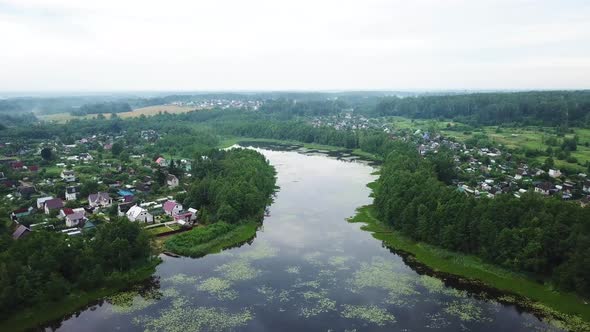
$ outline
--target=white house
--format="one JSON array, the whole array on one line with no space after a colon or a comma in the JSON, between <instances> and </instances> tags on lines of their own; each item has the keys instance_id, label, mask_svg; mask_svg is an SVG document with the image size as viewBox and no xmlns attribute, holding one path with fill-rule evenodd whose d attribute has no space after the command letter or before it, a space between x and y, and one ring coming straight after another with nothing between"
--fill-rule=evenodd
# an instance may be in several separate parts
<instances>
[{"instance_id":1,"label":"white house","mask_svg":"<svg viewBox=\"0 0 590 332\"><path fill-rule=\"evenodd\" d=\"M150 223L154 221L153 215L152 215L145 209L137 205L135 205L128 210L126 214L128 219L131 221L136 221L143 222L147 223L150 222Z\"/></svg>"},{"instance_id":2,"label":"white house","mask_svg":"<svg viewBox=\"0 0 590 332\"><path fill-rule=\"evenodd\" d=\"M173 200L169 200L163 204L163 209L167 215L172 216L173 216L179 213L179 212L183 210L183 205Z\"/></svg>"},{"instance_id":3,"label":"white house","mask_svg":"<svg viewBox=\"0 0 590 332\"><path fill-rule=\"evenodd\" d=\"M77 199L78 189L76 186L67 186L66 189L65 195L66 201L70 201L75 200Z\"/></svg>"},{"instance_id":4,"label":"white house","mask_svg":"<svg viewBox=\"0 0 590 332\"><path fill-rule=\"evenodd\" d=\"M179 181L177 177L176 176L172 174L168 174L166 179L167 185L171 188L177 187L179 185Z\"/></svg>"},{"instance_id":5,"label":"white house","mask_svg":"<svg viewBox=\"0 0 590 332\"><path fill-rule=\"evenodd\" d=\"M95 194L91 194L88 196L88 200L89 206L94 207L108 207L112 205L112 199L107 192L99 192Z\"/></svg>"},{"instance_id":6,"label":"white house","mask_svg":"<svg viewBox=\"0 0 590 332\"><path fill-rule=\"evenodd\" d=\"M61 173L61 177L64 181L68 182L72 182L76 181L76 179L74 171L70 170L63 170Z\"/></svg>"},{"instance_id":7,"label":"white house","mask_svg":"<svg viewBox=\"0 0 590 332\"><path fill-rule=\"evenodd\" d=\"M549 176L553 178L556 178L561 177L562 174L561 174L560 170L558 170L550 169L549 172Z\"/></svg>"},{"instance_id":8,"label":"white house","mask_svg":"<svg viewBox=\"0 0 590 332\"><path fill-rule=\"evenodd\" d=\"M65 217L65 222L67 227L74 227L84 222L85 221L85 217L84 213L79 212L75 212L71 214L70 214Z\"/></svg>"},{"instance_id":9,"label":"white house","mask_svg":"<svg viewBox=\"0 0 590 332\"><path fill-rule=\"evenodd\" d=\"M585 181L583 185L583 191L587 193L590 193L590 181Z\"/></svg>"}]
</instances>

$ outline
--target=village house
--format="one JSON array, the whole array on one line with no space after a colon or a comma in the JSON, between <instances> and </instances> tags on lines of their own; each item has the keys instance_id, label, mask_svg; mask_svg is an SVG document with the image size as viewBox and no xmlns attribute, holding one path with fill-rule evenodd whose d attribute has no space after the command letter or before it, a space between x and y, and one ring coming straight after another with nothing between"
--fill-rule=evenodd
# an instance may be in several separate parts
<instances>
[{"instance_id":1,"label":"village house","mask_svg":"<svg viewBox=\"0 0 590 332\"><path fill-rule=\"evenodd\" d=\"M129 209L126 214L128 219L131 221L136 221L141 222L150 223L154 221L153 215L152 215L145 209L137 205L135 205Z\"/></svg>"},{"instance_id":2,"label":"village house","mask_svg":"<svg viewBox=\"0 0 590 332\"><path fill-rule=\"evenodd\" d=\"M176 176L172 174L168 174L166 178L167 185L171 188L177 187L179 185L179 181L177 177Z\"/></svg>"},{"instance_id":3,"label":"village house","mask_svg":"<svg viewBox=\"0 0 590 332\"><path fill-rule=\"evenodd\" d=\"M43 209L44 207L45 202L51 199L53 199L53 196L45 196L47 197L42 197L37 199L36 201L37 205L37 209Z\"/></svg>"},{"instance_id":4,"label":"village house","mask_svg":"<svg viewBox=\"0 0 590 332\"><path fill-rule=\"evenodd\" d=\"M13 220L17 220L19 218L27 216L31 214L34 212L34 208L33 207L29 207L27 208L23 208L16 210L11 213L11 216Z\"/></svg>"},{"instance_id":5,"label":"village house","mask_svg":"<svg viewBox=\"0 0 590 332\"><path fill-rule=\"evenodd\" d=\"M74 186L69 186L67 187L66 188L65 195L66 201L70 201L77 200L78 191L78 187Z\"/></svg>"},{"instance_id":6,"label":"village house","mask_svg":"<svg viewBox=\"0 0 590 332\"><path fill-rule=\"evenodd\" d=\"M588 180L584 182L582 190L586 193L590 193L590 180L589 182Z\"/></svg>"},{"instance_id":7,"label":"village house","mask_svg":"<svg viewBox=\"0 0 590 332\"><path fill-rule=\"evenodd\" d=\"M81 153L80 155L79 153L78 159L82 161L92 161L93 159L93 157L88 153Z\"/></svg>"},{"instance_id":8,"label":"village house","mask_svg":"<svg viewBox=\"0 0 590 332\"><path fill-rule=\"evenodd\" d=\"M112 199L107 192L99 192L96 194L90 194L88 197L88 202L90 207L108 207L112 205Z\"/></svg>"},{"instance_id":9,"label":"village house","mask_svg":"<svg viewBox=\"0 0 590 332\"><path fill-rule=\"evenodd\" d=\"M125 216L129 209L135 205L135 203L131 202L126 202L118 204L118 216L121 217Z\"/></svg>"},{"instance_id":10,"label":"village house","mask_svg":"<svg viewBox=\"0 0 590 332\"><path fill-rule=\"evenodd\" d=\"M535 192L539 193L543 195L550 195L551 192L554 188L553 184L552 184L549 182L544 182L537 184L535 187Z\"/></svg>"},{"instance_id":11,"label":"village house","mask_svg":"<svg viewBox=\"0 0 590 332\"><path fill-rule=\"evenodd\" d=\"M77 226L85 221L85 217L84 213L80 212L75 212L71 214L70 214L65 217L65 222L67 227L73 227Z\"/></svg>"},{"instance_id":12,"label":"village house","mask_svg":"<svg viewBox=\"0 0 590 332\"><path fill-rule=\"evenodd\" d=\"M166 214L170 216L173 216L177 214L181 211L183 210L183 206L179 203L173 200L167 200L163 205L163 209Z\"/></svg>"},{"instance_id":13,"label":"village house","mask_svg":"<svg viewBox=\"0 0 590 332\"><path fill-rule=\"evenodd\" d=\"M166 159L162 157L158 157L155 161L155 163L159 165L159 166L166 167L168 166L168 163Z\"/></svg>"},{"instance_id":14,"label":"village house","mask_svg":"<svg viewBox=\"0 0 590 332\"><path fill-rule=\"evenodd\" d=\"M35 194L36 192L36 190L34 186L30 185L22 185L17 188L17 195L23 198L27 199L31 197L31 195Z\"/></svg>"},{"instance_id":15,"label":"village house","mask_svg":"<svg viewBox=\"0 0 590 332\"><path fill-rule=\"evenodd\" d=\"M15 231L12 235L12 238L16 240L26 237L31 231L30 229L23 225L19 225Z\"/></svg>"},{"instance_id":16,"label":"village house","mask_svg":"<svg viewBox=\"0 0 590 332\"><path fill-rule=\"evenodd\" d=\"M523 178L523 177L528 175L527 171L523 168L518 168L514 177L514 179L519 180Z\"/></svg>"},{"instance_id":17,"label":"village house","mask_svg":"<svg viewBox=\"0 0 590 332\"><path fill-rule=\"evenodd\" d=\"M65 207L61 209L59 213L58 218L63 219L69 215L74 213L73 209L71 208L65 208Z\"/></svg>"},{"instance_id":18,"label":"village house","mask_svg":"<svg viewBox=\"0 0 590 332\"><path fill-rule=\"evenodd\" d=\"M196 220L197 210L191 208L187 211L180 211L176 214L174 216L174 220L178 222L180 225L185 224L182 222L193 222Z\"/></svg>"},{"instance_id":19,"label":"village house","mask_svg":"<svg viewBox=\"0 0 590 332\"><path fill-rule=\"evenodd\" d=\"M548 175L549 173L549 176L553 178L557 178L561 177L562 173L558 170L550 169Z\"/></svg>"},{"instance_id":20,"label":"village house","mask_svg":"<svg viewBox=\"0 0 590 332\"><path fill-rule=\"evenodd\" d=\"M63 201L59 198L53 198L44 202L44 208L45 214L49 214L53 211L58 210L64 207L64 205Z\"/></svg>"},{"instance_id":21,"label":"village house","mask_svg":"<svg viewBox=\"0 0 590 332\"><path fill-rule=\"evenodd\" d=\"M72 182L76 181L76 179L74 171L70 170L63 170L61 173L61 178L66 182Z\"/></svg>"}]
</instances>

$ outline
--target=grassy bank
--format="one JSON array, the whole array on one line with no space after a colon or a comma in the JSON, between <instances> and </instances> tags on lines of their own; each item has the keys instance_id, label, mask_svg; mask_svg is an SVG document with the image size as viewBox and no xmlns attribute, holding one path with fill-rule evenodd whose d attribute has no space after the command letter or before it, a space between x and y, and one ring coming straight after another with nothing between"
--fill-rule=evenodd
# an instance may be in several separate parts
<instances>
[{"instance_id":1,"label":"grassy bank","mask_svg":"<svg viewBox=\"0 0 590 332\"><path fill-rule=\"evenodd\" d=\"M197 227L189 231L172 236L165 241L163 245L164 249L179 255L193 257L201 257L208 254L220 252L224 249L238 245L251 239L254 237L258 228L262 224L252 221L234 225L218 223L210 225Z\"/></svg>"},{"instance_id":2,"label":"grassy bank","mask_svg":"<svg viewBox=\"0 0 590 332\"><path fill-rule=\"evenodd\" d=\"M58 302L54 302L42 303L31 308L21 310L14 314L8 319L0 322L0 331L22 331L27 330L54 320L58 320L66 315L73 313L98 300L107 296L114 294L151 277L155 270L156 266L160 263L160 259L156 259L146 265L121 275L115 280L109 283L112 287L105 287L87 292L79 291L71 293L62 300Z\"/></svg>"},{"instance_id":3,"label":"grassy bank","mask_svg":"<svg viewBox=\"0 0 590 332\"><path fill-rule=\"evenodd\" d=\"M238 137L226 137L220 141L219 148L226 148L242 142L254 142L289 145L297 145L305 148L310 149L338 152L348 152L356 156L376 161L380 161L383 159L379 156L359 149L353 149L353 150L335 146L301 142L292 140L284 140L260 138Z\"/></svg>"},{"instance_id":4,"label":"grassy bank","mask_svg":"<svg viewBox=\"0 0 590 332\"><path fill-rule=\"evenodd\" d=\"M468 280L474 283L481 283L494 288L524 297L521 299L507 295L505 299L529 308L549 318L553 324L574 331L590 331L590 305L584 303L580 298L573 294L557 292L549 286L538 283L527 277L484 262L476 257L449 251L423 243L413 241L379 221L375 216L372 206L365 206L358 209L356 215L348 221L363 223L362 229L371 232L374 238L382 241L387 246L410 254L419 262L427 266L434 271L454 275Z\"/></svg>"}]
</instances>

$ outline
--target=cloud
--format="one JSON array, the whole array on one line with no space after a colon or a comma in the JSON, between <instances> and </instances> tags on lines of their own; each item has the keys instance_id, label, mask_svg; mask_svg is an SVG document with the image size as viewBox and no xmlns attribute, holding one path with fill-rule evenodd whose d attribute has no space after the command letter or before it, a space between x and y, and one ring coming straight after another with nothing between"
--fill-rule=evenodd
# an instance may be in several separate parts
<instances>
[{"instance_id":1,"label":"cloud","mask_svg":"<svg viewBox=\"0 0 590 332\"><path fill-rule=\"evenodd\" d=\"M65 0L0 0L0 38L4 47L0 57L0 90L53 90L236 89L356 89L532 88L536 87L589 88L590 38L590 4L585 1L469 0L428 0L406 1L396 0L338 1L334 0L240 1L229 0L168 1L105 0L101 1ZM513 80L515 72L522 76Z\"/></svg>"}]
</instances>

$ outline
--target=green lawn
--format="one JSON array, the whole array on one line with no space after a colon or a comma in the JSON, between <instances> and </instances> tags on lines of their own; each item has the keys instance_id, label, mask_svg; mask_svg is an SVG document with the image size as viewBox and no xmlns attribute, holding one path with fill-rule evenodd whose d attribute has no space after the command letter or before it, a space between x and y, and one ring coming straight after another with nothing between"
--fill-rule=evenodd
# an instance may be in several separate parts
<instances>
[{"instance_id":1,"label":"green lawn","mask_svg":"<svg viewBox=\"0 0 590 332\"><path fill-rule=\"evenodd\" d=\"M380 222L374 215L373 206L365 206L358 209L356 215L348 221L363 223L362 230L372 232L373 237L381 241L391 248L409 253L419 262L436 271L463 277L477 282L524 297L520 300L514 296L512 300L552 318L551 322L558 326L562 326L573 331L590 331L590 306L574 294L557 292L549 286L538 283L524 275L518 274L484 262L477 257L448 251L437 247L409 239Z\"/></svg>"},{"instance_id":2,"label":"green lawn","mask_svg":"<svg viewBox=\"0 0 590 332\"><path fill-rule=\"evenodd\" d=\"M196 257L201 257L208 254L217 253L225 249L238 245L251 239L255 236L257 230L261 223L252 221L248 221L237 225L231 225L232 227L226 230L217 230L215 224L193 228L191 231L185 232L168 237L164 243L164 248L174 253L185 256Z\"/></svg>"}]
</instances>

